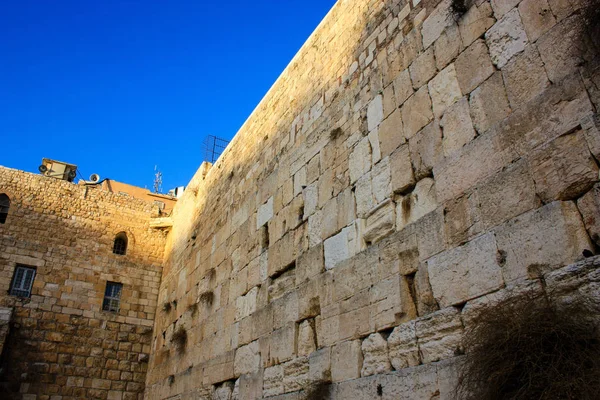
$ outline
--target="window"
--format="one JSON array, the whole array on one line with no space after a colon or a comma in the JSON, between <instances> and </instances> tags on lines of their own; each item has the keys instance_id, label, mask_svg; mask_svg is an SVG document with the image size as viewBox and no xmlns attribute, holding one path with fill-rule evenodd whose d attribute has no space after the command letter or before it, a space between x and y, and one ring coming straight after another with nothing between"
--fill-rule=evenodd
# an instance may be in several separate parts
<instances>
[{"instance_id":1,"label":"window","mask_svg":"<svg viewBox=\"0 0 600 400\"><path fill-rule=\"evenodd\" d=\"M125 232L120 232L120 233L116 235L113 246L113 253L119 255L125 255L127 250L127 245L128 241L127 236Z\"/></svg>"},{"instance_id":2,"label":"window","mask_svg":"<svg viewBox=\"0 0 600 400\"><path fill-rule=\"evenodd\" d=\"M122 290L122 284L114 282L107 282L102 309L104 311L115 312L119 312L120 306L120 301Z\"/></svg>"},{"instance_id":3,"label":"window","mask_svg":"<svg viewBox=\"0 0 600 400\"><path fill-rule=\"evenodd\" d=\"M7 218L9 209L10 207L10 199L6 194L2 193L1 195L0 193L0 224L4 224Z\"/></svg>"},{"instance_id":4,"label":"window","mask_svg":"<svg viewBox=\"0 0 600 400\"><path fill-rule=\"evenodd\" d=\"M35 277L36 269L33 267L18 265L17 266L14 273L9 292L10 295L21 297L30 297L33 283Z\"/></svg>"}]
</instances>

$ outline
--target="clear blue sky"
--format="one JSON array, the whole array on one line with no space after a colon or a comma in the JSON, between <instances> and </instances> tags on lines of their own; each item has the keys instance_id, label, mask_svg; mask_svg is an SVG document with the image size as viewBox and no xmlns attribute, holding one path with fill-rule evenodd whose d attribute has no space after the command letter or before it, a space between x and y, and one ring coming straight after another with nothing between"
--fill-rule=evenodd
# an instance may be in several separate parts
<instances>
[{"instance_id":1,"label":"clear blue sky","mask_svg":"<svg viewBox=\"0 0 600 400\"><path fill-rule=\"evenodd\" d=\"M4 0L0 14L0 138L2 142L0 165L35 172L43 157L74 163L86 178L92 173L151 189L155 164L163 173L163 191L187 183L203 160L203 142L208 133L230 140L310 34L334 4L336 0L258 0L254 1L150 0L52 0Z\"/></svg>"}]
</instances>

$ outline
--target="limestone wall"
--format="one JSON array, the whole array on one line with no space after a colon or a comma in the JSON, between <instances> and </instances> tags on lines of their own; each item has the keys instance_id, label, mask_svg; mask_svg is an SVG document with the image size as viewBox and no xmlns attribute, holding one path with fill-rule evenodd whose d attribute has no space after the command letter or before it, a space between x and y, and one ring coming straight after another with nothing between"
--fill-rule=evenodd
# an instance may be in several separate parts
<instances>
[{"instance_id":1,"label":"limestone wall","mask_svg":"<svg viewBox=\"0 0 600 400\"><path fill-rule=\"evenodd\" d=\"M162 260L166 233L148 228L150 220L155 211L151 203L103 191L96 187L87 187L11 169L0 167L0 192L10 196L11 204L6 222L0 225L0 306L14 310L12 325L4 349L0 378L0 398L42 399L57 398L135 399L143 393L162 267ZM22 299L8 294L16 264L36 267L36 273L31 298ZM107 280L124 284L119 313L101 311ZM123 256L112 253L115 234L123 231L128 235L127 254Z\"/></svg>"},{"instance_id":2,"label":"limestone wall","mask_svg":"<svg viewBox=\"0 0 600 400\"><path fill-rule=\"evenodd\" d=\"M453 398L441 383L451 381L453 360L462 353L461 338L469 321L467 312L506 288L538 285L541 278L596 251L599 235L598 157L600 153L597 108L600 103L596 55L581 28L581 2L574 0L476 0L463 15L452 10L450 0L339 0L256 109L214 166L203 164L174 210L174 225L167 244L146 394L148 399L180 398L293 398L314 381L334 381L338 398L419 398Z\"/></svg>"}]
</instances>

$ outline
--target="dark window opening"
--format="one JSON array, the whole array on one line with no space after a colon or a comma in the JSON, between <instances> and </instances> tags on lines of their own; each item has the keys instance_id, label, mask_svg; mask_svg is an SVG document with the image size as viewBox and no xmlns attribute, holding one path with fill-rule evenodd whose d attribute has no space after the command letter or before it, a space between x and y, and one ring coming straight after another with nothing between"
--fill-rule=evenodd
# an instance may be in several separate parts
<instances>
[{"instance_id":1,"label":"dark window opening","mask_svg":"<svg viewBox=\"0 0 600 400\"><path fill-rule=\"evenodd\" d=\"M120 308L120 302L122 290L122 284L114 282L107 282L105 292L102 310L104 311L115 312L119 312Z\"/></svg>"},{"instance_id":2,"label":"dark window opening","mask_svg":"<svg viewBox=\"0 0 600 400\"><path fill-rule=\"evenodd\" d=\"M113 248L113 253L119 255L125 255L127 250L127 245L128 241L127 236L124 232L120 232L115 238Z\"/></svg>"},{"instance_id":3,"label":"dark window opening","mask_svg":"<svg viewBox=\"0 0 600 400\"><path fill-rule=\"evenodd\" d=\"M9 209L10 207L10 199L6 194L2 193L1 195L0 193L0 224L4 224L7 218Z\"/></svg>"},{"instance_id":4,"label":"dark window opening","mask_svg":"<svg viewBox=\"0 0 600 400\"><path fill-rule=\"evenodd\" d=\"M19 265L15 269L9 292L10 295L29 298L31 295L31 291L36 272L35 267L31 267Z\"/></svg>"}]
</instances>

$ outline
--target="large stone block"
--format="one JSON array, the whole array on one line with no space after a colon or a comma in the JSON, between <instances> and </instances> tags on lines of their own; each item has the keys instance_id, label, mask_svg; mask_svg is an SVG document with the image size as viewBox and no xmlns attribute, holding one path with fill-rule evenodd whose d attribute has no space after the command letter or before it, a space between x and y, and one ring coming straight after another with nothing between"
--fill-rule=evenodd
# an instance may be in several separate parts
<instances>
[{"instance_id":1,"label":"large stone block","mask_svg":"<svg viewBox=\"0 0 600 400\"><path fill-rule=\"evenodd\" d=\"M411 294L411 290L405 277L395 274L378 282L371 287L369 291L370 313L370 322L369 327L376 330L386 329L394 326L398 323L412 319L416 317L416 308Z\"/></svg>"},{"instance_id":2,"label":"large stone block","mask_svg":"<svg viewBox=\"0 0 600 400\"><path fill-rule=\"evenodd\" d=\"M388 199L388 200L376 207L366 219L363 234L363 239L367 244L376 243L394 231L396 219L394 202Z\"/></svg>"},{"instance_id":3,"label":"large stone block","mask_svg":"<svg viewBox=\"0 0 600 400\"><path fill-rule=\"evenodd\" d=\"M351 183L355 182L366 173L371 169L371 146L368 139L366 137L359 141L350 154L349 163L349 168Z\"/></svg>"},{"instance_id":4,"label":"large stone block","mask_svg":"<svg viewBox=\"0 0 600 400\"><path fill-rule=\"evenodd\" d=\"M415 184L415 179L412 165L410 152L408 144L405 144L397 149L390 157L391 181L391 188L394 193L401 193L405 192Z\"/></svg>"},{"instance_id":5,"label":"large stone block","mask_svg":"<svg viewBox=\"0 0 600 400\"><path fill-rule=\"evenodd\" d=\"M428 48L434 42L438 39L447 26L452 25L454 21L451 6L451 0L443 0L431 13L423 23L422 33L423 37L423 44L424 48Z\"/></svg>"},{"instance_id":6,"label":"large stone block","mask_svg":"<svg viewBox=\"0 0 600 400\"><path fill-rule=\"evenodd\" d=\"M542 204L536 194L535 185L530 169L525 161L521 160L495 175L477 188L477 198L480 210L479 214L483 230L488 229L530 210L538 207Z\"/></svg>"},{"instance_id":7,"label":"large stone block","mask_svg":"<svg viewBox=\"0 0 600 400\"><path fill-rule=\"evenodd\" d=\"M271 196L266 203L260 206L257 213L257 229L264 225L269 221L270 221L273 216L273 196Z\"/></svg>"},{"instance_id":8,"label":"large stone block","mask_svg":"<svg viewBox=\"0 0 600 400\"><path fill-rule=\"evenodd\" d=\"M504 79L506 86L509 101L512 108L516 109L523 105L542 93L550 84L547 78L546 71L542 61L535 46L528 46L523 53L516 57L502 69Z\"/></svg>"},{"instance_id":9,"label":"large stone block","mask_svg":"<svg viewBox=\"0 0 600 400\"><path fill-rule=\"evenodd\" d=\"M373 167L371 174L371 184L373 196L375 204L379 204L390 198L392 196L390 163L390 158L386 157ZM348 221L349 223L353 221Z\"/></svg>"},{"instance_id":10,"label":"large stone block","mask_svg":"<svg viewBox=\"0 0 600 400\"><path fill-rule=\"evenodd\" d=\"M546 0L523 0L519 5L518 9L526 32L528 37L531 42L535 42L539 37L549 30L557 23L550 6Z\"/></svg>"},{"instance_id":11,"label":"large stone block","mask_svg":"<svg viewBox=\"0 0 600 400\"><path fill-rule=\"evenodd\" d=\"M428 260L427 264L430 281L434 296L441 308L462 303L468 300L498 289L503 285L502 271L497 261L497 250L496 241L493 234L486 234L471 241L464 245L441 253Z\"/></svg>"},{"instance_id":12,"label":"large stone block","mask_svg":"<svg viewBox=\"0 0 600 400\"><path fill-rule=\"evenodd\" d=\"M492 61L498 68L502 68L511 60L513 56L523 51L528 41L527 36L518 11L516 8L507 13L489 29L485 35ZM500 0L498 3L505 0Z\"/></svg>"},{"instance_id":13,"label":"large stone block","mask_svg":"<svg viewBox=\"0 0 600 400\"><path fill-rule=\"evenodd\" d=\"M493 9L495 15L497 19L501 18L519 4L521 0L491 0L491 5Z\"/></svg>"},{"instance_id":14,"label":"large stone block","mask_svg":"<svg viewBox=\"0 0 600 400\"><path fill-rule=\"evenodd\" d=\"M263 378L263 395L267 397L279 395L284 393L284 371L282 365L275 365L275 366L264 369Z\"/></svg>"},{"instance_id":15,"label":"large stone block","mask_svg":"<svg viewBox=\"0 0 600 400\"><path fill-rule=\"evenodd\" d=\"M580 17L576 15L566 19L557 25L538 40L537 46L549 78L554 83L560 81L564 77L573 73L578 69L582 60L581 53L585 52L585 48L586 44L582 41L580 33L582 23Z\"/></svg>"},{"instance_id":16,"label":"large stone block","mask_svg":"<svg viewBox=\"0 0 600 400\"><path fill-rule=\"evenodd\" d=\"M395 96L396 100L396 104L400 107L414 92L412 85L408 68L398 74L393 83Z\"/></svg>"},{"instance_id":17,"label":"large stone block","mask_svg":"<svg viewBox=\"0 0 600 400\"><path fill-rule=\"evenodd\" d=\"M457 77L462 93L467 94L471 92L492 75L495 70L486 45L482 38L474 42L464 51L457 57L455 64L457 73Z\"/></svg>"},{"instance_id":18,"label":"large stone block","mask_svg":"<svg viewBox=\"0 0 600 400\"><path fill-rule=\"evenodd\" d=\"M383 99L382 95L377 95L369 104L367 108L367 117L368 127L369 131L376 129L383 119L384 115L383 110Z\"/></svg>"},{"instance_id":19,"label":"large stone block","mask_svg":"<svg viewBox=\"0 0 600 400\"><path fill-rule=\"evenodd\" d=\"M237 400L249 400L262 398L263 394L263 371L256 372L258 373L242 375L239 380L239 396Z\"/></svg>"},{"instance_id":20,"label":"large stone block","mask_svg":"<svg viewBox=\"0 0 600 400\"><path fill-rule=\"evenodd\" d=\"M309 382L309 361L308 357L297 357L290 361L283 364L284 374L283 382L284 386L284 392L288 393L300 390L306 387Z\"/></svg>"},{"instance_id":21,"label":"large stone block","mask_svg":"<svg viewBox=\"0 0 600 400\"><path fill-rule=\"evenodd\" d=\"M417 221L424 216L433 211L437 208L437 204L434 179L426 178L419 181L412 192L397 199L397 212L396 229L401 230L407 225Z\"/></svg>"},{"instance_id":22,"label":"large stone block","mask_svg":"<svg viewBox=\"0 0 600 400\"><path fill-rule=\"evenodd\" d=\"M293 358L296 351L296 323L289 323L283 328L273 331L271 336L270 355L271 364L277 364L284 362Z\"/></svg>"},{"instance_id":23,"label":"large stone block","mask_svg":"<svg viewBox=\"0 0 600 400\"><path fill-rule=\"evenodd\" d=\"M348 241L348 229L344 228L341 232L336 235L331 237L324 242L324 246L325 268L328 270L332 269L337 266L337 264L349 258L350 257L350 253Z\"/></svg>"},{"instance_id":24,"label":"large stone block","mask_svg":"<svg viewBox=\"0 0 600 400\"><path fill-rule=\"evenodd\" d=\"M416 329L416 324L414 320L400 325L394 329L388 339L389 356L394 369L399 370L409 367L419 365L421 361L420 353L417 342Z\"/></svg>"},{"instance_id":25,"label":"large stone block","mask_svg":"<svg viewBox=\"0 0 600 400\"><path fill-rule=\"evenodd\" d=\"M298 258L296 266L296 284L298 285L316 276L324 271L324 256L323 245L320 244L311 248L307 251L301 254Z\"/></svg>"},{"instance_id":26,"label":"large stone block","mask_svg":"<svg viewBox=\"0 0 600 400\"><path fill-rule=\"evenodd\" d=\"M309 320L305 320L299 324L298 331L298 356L307 356L316 350L316 337L315 333L314 328Z\"/></svg>"},{"instance_id":27,"label":"large stone block","mask_svg":"<svg viewBox=\"0 0 600 400\"><path fill-rule=\"evenodd\" d=\"M442 132L439 126L439 122L434 120L409 140L409 147L412 163L414 170L415 179L419 180L432 175L432 171L434 166L443 160L442 137Z\"/></svg>"},{"instance_id":28,"label":"large stone block","mask_svg":"<svg viewBox=\"0 0 600 400\"><path fill-rule=\"evenodd\" d=\"M440 125L443 129L443 147L444 155L447 156L453 153L457 150L461 148L473 139L476 135L470 115L467 97L461 99L448 108L440 122Z\"/></svg>"},{"instance_id":29,"label":"large stone block","mask_svg":"<svg viewBox=\"0 0 600 400\"><path fill-rule=\"evenodd\" d=\"M448 307L415 321L417 339L422 358L422 363L428 363L442 360L454 357L462 352L462 344L463 327L459 312L453 307Z\"/></svg>"},{"instance_id":30,"label":"large stone block","mask_svg":"<svg viewBox=\"0 0 600 400\"><path fill-rule=\"evenodd\" d=\"M436 117L440 118L444 113L447 108L462 97L462 94L457 75L455 64L451 64L435 76L428 84L429 92L433 106L433 110Z\"/></svg>"},{"instance_id":31,"label":"large stone block","mask_svg":"<svg viewBox=\"0 0 600 400\"><path fill-rule=\"evenodd\" d=\"M437 68L441 71L457 57L464 48L460 35L458 25L454 24L447 27L443 33L434 44L436 64Z\"/></svg>"},{"instance_id":32,"label":"large stone block","mask_svg":"<svg viewBox=\"0 0 600 400\"><path fill-rule=\"evenodd\" d=\"M464 46L468 46L477 39L491 27L496 21L492 15L493 13L489 2L479 2L480 4L472 5L466 13L459 19L458 23L462 40Z\"/></svg>"},{"instance_id":33,"label":"large stone block","mask_svg":"<svg viewBox=\"0 0 600 400\"><path fill-rule=\"evenodd\" d=\"M401 109L402 111L402 115L404 134L407 139L409 139L432 120L433 118L432 106L427 87L423 86L405 102Z\"/></svg>"},{"instance_id":34,"label":"large stone block","mask_svg":"<svg viewBox=\"0 0 600 400\"><path fill-rule=\"evenodd\" d=\"M492 126L506 117L511 112L501 72L496 72L486 81L471 93L470 97L471 115L475 129L480 133L487 131Z\"/></svg>"},{"instance_id":35,"label":"large stone block","mask_svg":"<svg viewBox=\"0 0 600 400\"><path fill-rule=\"evenodd\" d=\"M427 83L430 79L434 77L437 71L436 69L434 53L434 49L435 48L431 47L420 55L411 65L409 69L410 74L414 89L417 89Z\"/></svg>"},{"instance_id":36,"label":"large stone block","mask_svg":"<svg viewBox=\"0 0 600 400\"><path fill-rule=\"evenodd\" d=\"M400 109L397 109L389 115L381 124L378 131L379 135L381 154L384 158L389 155L405 141L402 124L401 113Z\"/></svg>"},{"instance_id":37,"label":"large stone block","mask_svg":"<svg viewBox=\"0 0 600 400\"><path fill-rule=\"evenodd\" d=\"M249 374L257 372L260 366L260 360L259 344L257 340L245 346L242 346L236 350L235 356L234 367L234 372L236 377L237 377L243 374Z\"/></svg>"},{"instance_id":38,"label":"large stone block","mask_svg":"<svg viewBox=\"0 0 600 400\"><path fill-rule=\"evenodd\" d=\"M327 382L331 380L331 347L326 347L314 352L309 356L309 378L311 382Z\"/></svg>"},{"instance_id":39,"label":"large stone block","mask_svg":"<svg viewBox=\"0 0 600 400\"><path fill-rule=\"evenodd\" d=\"M571 263L582 257L583 250L592 248L580 215L574 203L557 201L546 205L539 209L528 212L502 225L495 230L495 235L503 264L502 268L504 279L507 283L520 279L530 277L537 277L540 272L554 269Z\"/></svg>"},{"instance_id":40,"label":"large stone block","mask_svg":"<svg viewBox=\"0 0 600 400\"><path fill-rule=\"evenodd\" d=\"M569 200L577 198L590 189L598 179L598 167L591 154L582 131L578 131L569 135L561 136L544 146L535 150L529 159L538 194L544 202L550 202L554 200Z\"/></svg>"},{"instance_id":41,"label":"large stone block","mask_svg":"<svg viewBox=\"0 0 600 400\"><path fill-rule=\"evenodd\" d=\"M586 228L590 236L595 243L600 246L600 185L596 184L595 186L577 201L577 206L582 216Z\"/></svg>"},{"instance_id":42,"label":"large stone block","mask_svg":"<svg viewBox=\"0 0 600 400\"><path fill-rule=\"evenodd\" d=\"M388 351L388 345L386 341L379 332L370 335L362 341L363 363L361 371L361 376L369 376L384 373L390 371L392 367L390 363Z\"/></svg>"},{"instance_id":43,"label":"large stone block","mask_svg":"<svg viewBox=\"0 0 600 400\"><path fill-rule=\"evenodd\" d=\"M331 376L333 382L340 382L361 377L360 376L363 359L360 340L353 340L339 343L332 348L331 355Z\"/></svg>"}]
</instances>

